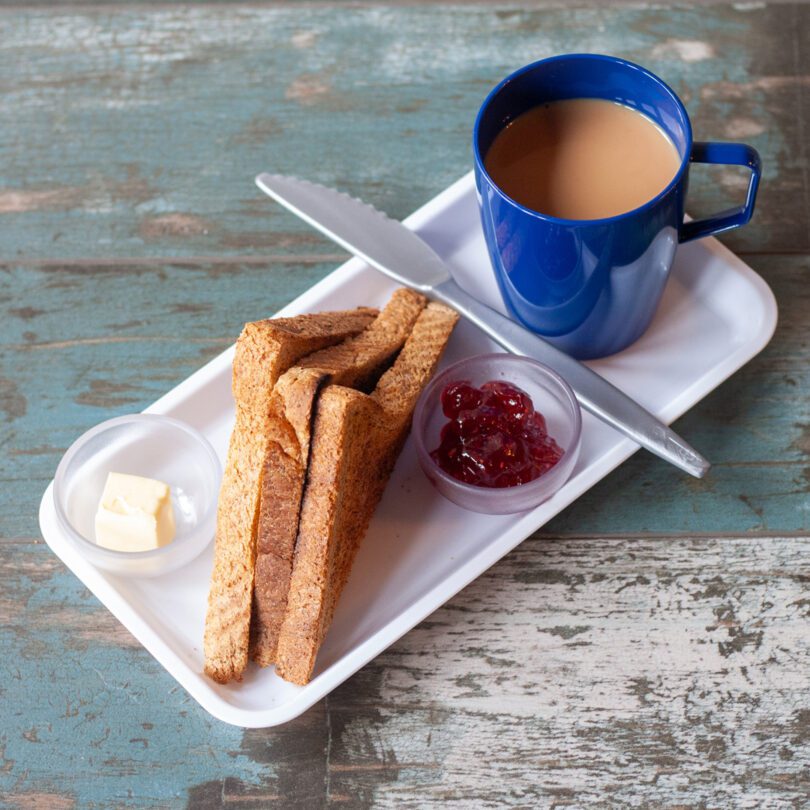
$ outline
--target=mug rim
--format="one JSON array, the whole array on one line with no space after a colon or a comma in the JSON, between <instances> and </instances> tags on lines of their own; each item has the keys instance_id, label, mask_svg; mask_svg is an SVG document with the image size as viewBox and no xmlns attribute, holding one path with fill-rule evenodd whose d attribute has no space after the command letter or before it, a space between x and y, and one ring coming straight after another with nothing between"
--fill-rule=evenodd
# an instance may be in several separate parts
<instances>
[{"instance_id":1,"label":"mug rim","mask_svg":"<svg viewBox=\"0 0 810 810\"><path fill-rule=\"evenodd\" d=\"M473 128L473 150L476 168L502 198L522 212L547 222L565 226L609 224L638 214L652 207L671 192L681 181L691 158L693 139L691 120L681 99L665 81L641 65L615 56L593 53L570 53L560 54L535 61L515 70L499 82L486 96L477 113ZM479 147L479 134L484 113L494 99L508 84L524 74L550 63L561 61L578 61L604 61L619 65L623 68L638 71L661 87L671 98L682 114L685 122L685 149L678 170L665 188L652 198L634 209L608 217L589 219L568 219L542 213L523 205L507 194L494 180L486 169Z\"/></svg>"}]
</instances>

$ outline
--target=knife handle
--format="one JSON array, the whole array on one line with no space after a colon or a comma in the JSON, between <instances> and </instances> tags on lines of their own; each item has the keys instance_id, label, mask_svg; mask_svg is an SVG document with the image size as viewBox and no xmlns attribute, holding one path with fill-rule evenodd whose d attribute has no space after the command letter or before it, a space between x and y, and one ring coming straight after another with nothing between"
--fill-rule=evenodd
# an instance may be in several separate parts
<instances>
[{"instance_id":1,"label":"knife handle","mask_svg":"<svg viewBox=\"0 0 810 810\"><path fill-rule=\"evenodd\" d=\"M675 433L632 399L595 372L538 336L469 295L452 279L433 287L435 297L454 308L510 353L526 356L546 364L569 383L582 407L595 416L651 452L697 478L702 478L710 468L710 463Z\"/></svg>"}]
</instances>

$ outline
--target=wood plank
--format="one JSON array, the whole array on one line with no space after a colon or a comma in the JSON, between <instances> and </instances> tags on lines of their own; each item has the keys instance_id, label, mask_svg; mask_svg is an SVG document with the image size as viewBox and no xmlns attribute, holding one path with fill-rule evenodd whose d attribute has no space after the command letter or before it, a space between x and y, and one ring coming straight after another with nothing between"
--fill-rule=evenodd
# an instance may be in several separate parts
<instances>
[{"instance_id":1,"label":"wood plank","mask_svg":"<svg viewBox=\"0 0 810 810\"><path fill-rule=\"evenodd\" d=\"M684 95L700 138L747 140L761 150L767 171L755 223L727 239L736 250L810 251L807 142L810 75L806 42L810 40L810 8L803 5L741 5L671 10L654 8L552 9L522 5L452 7L444 5L362 6L337 15L329 5L292 4L278 6L208 5L4 11L0 15L0 105L14 125L0 146L0 210L4 257L258 256L268 252L333 251L305 227L261 197L251 180L263 168L300 174L363 196L397 217L405 216L467 170L470 165L469 133L477 107L490 87L517 66L552 53L585 50L616 53L650 66ZM724 209L741 200L743 179L734 169L711 171L695 169L690 207L698 212Z\"/></svg>"},{"instance_id":2,"label":"wood plank","mask_svg":"<svg viewBox=\"0 0 810 810\"><path fill-rule=\"evenodd\" d=\"M130 806L177 804L188 798L190 807L263 806L275 800L298 807L348 806L576 806L608 799L612 806L674 807L799 806L809 787L810 711L807 695L807 538L666 538L535 539L528 541L306 715L279 729L243 731L210 720L43 547L0 545L4 586L0 632L4 653L1 781L12 804L33 790L59 793L79 805L116 803L134 783Z\"/></svg>"},{"instance_id":3,"label":"wood plank","mask_svg":"<svg viewBox=\"0 0 810 810\"><path fill-rule=\"evenodd\" d=\"M36 536L35 506L62 453L80 433L105 418L142 409L233 342L245 321L267 316L326 273L329 264L245 263L119 265L113 262L88 266L0 266L0 310L4 315L6 346L0 385L0 408L6 415L0 429L0 474L11 497L0 502L0 536ZM808 531L807 495L810 470L810 358L805 336L805 317L810 301L805 279L810 271L810 256L749 256L754 267L772 284L781 307L781 322L769 348L678 421L676 428L716 464L709 478L695 481L646 453L639 453L549 524L544 530L554 535L701 534L794 534Z\"/></svg>"},{"instance_id":4,"label":"wood plank","mask_svg":"<svg viewBox=\"0 0 810 810\"><path fill-rule=\"evenodd\" d=\"M806 686L807 642L801 629L806 611L806 581L787 559L807 553L807 538L771 541L670 539L657 541L529 541L330 699L333 728L341 729L340 746L332 746L332 790L344 796L368 791L378 806L395 807L418 796L420 802L484 806L581 806L591 803L614 806L681 807L783 806L802 801L808 788ZM362 715L366 693L374 691L377 722ZM364 734L369 720L380 733Z\"/></svg>"}]
</instances>

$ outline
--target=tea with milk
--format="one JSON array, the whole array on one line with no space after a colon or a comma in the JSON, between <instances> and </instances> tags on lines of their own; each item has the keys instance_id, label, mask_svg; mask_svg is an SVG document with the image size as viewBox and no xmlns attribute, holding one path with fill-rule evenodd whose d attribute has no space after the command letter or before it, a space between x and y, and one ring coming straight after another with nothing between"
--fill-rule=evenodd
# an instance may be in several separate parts
<instances>
[{"instance_id":1,"label":"tea with milk","mask_svg":"<svg viewBox=\"0 0 810 810\"><path fill-rule=\"evenodd\" d=\"M571 220L590 220L615 216L637 208L658 195L676 175L682 160L674 144L659 126L640 112L618 103L596 98L578 98L541 104L519 115L496 136L485 157L485 167L495 184L517 203L543 214Z\"/></svg>"}]
</instances>

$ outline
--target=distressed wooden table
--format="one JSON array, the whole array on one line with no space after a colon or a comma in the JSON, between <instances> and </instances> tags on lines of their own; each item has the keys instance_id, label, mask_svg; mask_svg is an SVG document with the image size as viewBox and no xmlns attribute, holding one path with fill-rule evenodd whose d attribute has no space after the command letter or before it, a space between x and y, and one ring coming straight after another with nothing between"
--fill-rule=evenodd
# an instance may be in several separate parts
<instances>
[{"instance_id":1,"label":"distressed wooden table","mask_svg":"<svg viewBox=\"0 0 810 810\"><path fill-rule=\"evenodd\" d=\"M714 808L807 807L810 788L810 591L810 349L807 328L810 238L810 6L754 3L668 8L559 9L541 3L347 4L319 3L165 5L118 3L0 6L0 299L3 315L0 375L0 804L13 808L184 806L386 807L459 806ZM471 120L486 90L512 68L545 55L576 50L611 52L643 63L669 80L684 98L702 138L747 140L763 153L765 177L755 221L724 240L770 282L780 303L781 323L769 348L676 424L716 464L708 480L690 480L647 454L639 454L303 717L279 729L242 731L207 716L58 561L39 538L37 504L62 452L79 433L107 417L141 409L233 341L243 322L270 314L343 261L335 249L257 194L251 179L262 168L302 174L361 196L401 218L468 170ZM694 171L692 212L719 210L739 201L746 179L734 170Z\"/></svg>"}]
</instances>

